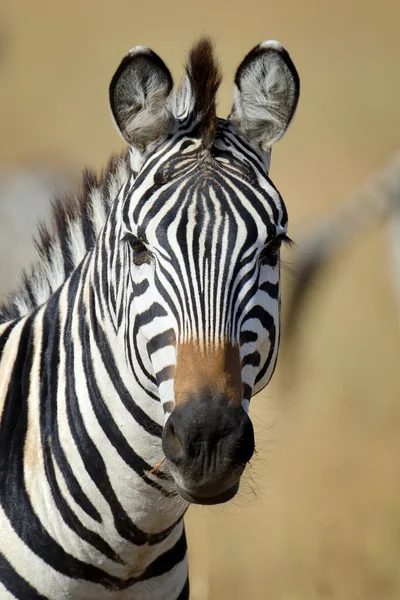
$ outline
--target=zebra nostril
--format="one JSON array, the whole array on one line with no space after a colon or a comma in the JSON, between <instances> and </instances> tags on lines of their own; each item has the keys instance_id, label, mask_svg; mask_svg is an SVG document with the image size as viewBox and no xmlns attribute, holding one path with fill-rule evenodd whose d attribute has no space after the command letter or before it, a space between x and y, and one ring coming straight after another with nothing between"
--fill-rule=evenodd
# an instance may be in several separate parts
<instances>
[{"instance_id":1,"label":"zebra nostril","mask_svg":"<svg viewBox=\"0 0 400 600\"><path fill-rule=\"evenodd\" d=\"M175 430L173 425L171 425L170 436L170 443L172 443L177 451L183 451L183 448L178 436Z\"/></svg>"},{"instance_id":2,"label":"zebra nostril","mask_svg":"<svg viewBox=\"0 0 400 600\"><path fill-rule=\"evenodd\" d=\"M166 424L163 436L163 447L165 455L171 462L177 464L182 457L183 459L184 451L183 446L174 426L173 421L172 415L168 420Z\"/></svg>"}]
</instances>

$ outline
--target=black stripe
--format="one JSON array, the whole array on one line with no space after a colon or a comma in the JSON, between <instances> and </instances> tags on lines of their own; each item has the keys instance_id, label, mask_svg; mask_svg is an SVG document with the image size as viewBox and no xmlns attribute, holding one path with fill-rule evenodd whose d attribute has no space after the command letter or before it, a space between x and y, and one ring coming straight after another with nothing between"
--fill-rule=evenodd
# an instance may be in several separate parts
<instances>
[{"instance_id":1,"label":"black stripe","mask_svg":"<svg viewBox=\"0 0 400 600\"><path fill-rule=\"evenodd\" d=\"M169 380L174 378L175 372L175 366L171 365L165 367L160 371L156 373L156 380L159 387L161 383L162 383Z\"/></svg>"},{"instance_id":2,"label":"black stripe","mask_svg":"<svg viewBox=\"0 0 400 600\"><path fill-rule=\"evenodd\" d=\"M127 257L127 247L124 250L124 274L123 279L119 281L118 285L123 286L123 301L120 301L118 305L118 311L116 316L117 320L117 328L119 332L124 323L124 321L126 310L129 305L129 297L131 296L130 287L131 283L129 275L129 271L126 267ZM100 287L96 280L96 290ZM92 290L93 295L95 290Z\"/></svg>"},{"instance_id":3,"label":"black stripe","mask_svg":"<svg viewBox=\"0 0 400 600\"><path fill-rule=\"evenodd\" d=\"M106 230L105 228L99 241L96 263L96 269L98 272L97 281L101 280L101 293L105 303L105 309L100 302L102 310L102 319L105 320L104 310L107 310L108 316L110 313L112 308L109 302L109 284L110 286L108 267L108 253L106 235Z\"/></svg>"},{"instance_id":4,"label":"black stripe","mask_svg":"<svg viewBox=\"0 0 400 600\"><path fill-rule=\"evenodd\" d=\"M117 308L116 303L116 287L119 281L117 271L118 271L117 264L120 254L119 249L115 253L115 241L116 235L115 231L116 227L115 220L111 217L108 230L109 235L105 236L104 241L105 242L108 236L106 251L107 255L107 271L109 275L108 282L108 294L106 297L108 300L108 310L109 314L116 313ZM95 273L93 277L97 277Z\"/></svg>"},{"instance_id":5,"label":"black stripe","mask_svg":"<svg viewBox=\"0 0 400 600\"><path fill-rule=\"evenodd\" d=\"M6 328L2 333L0 337L0 361L6 344L12 331L19 321L12 321Z\"/></svg>"},{"instance_id":6,"label":"black stripe","mask_svg":"<svg viewBox=\"0 0 400 600\"><path fill-rule=\"evenodd\" d=\"M49 600L49 598L38 593L36 589L32 587L29 583L18 574L7 560L1 552L0 555L0 581L9 592L18 600Z\"/></svg>"},{"instance_id":7,"label":"black stripe","mask_svg":"<svg viewBox=\"0 0 400 600\"><path fill-rule=\"evenodd\" d=\"M242 367L245 367L246 365L250 365L254 367L259 367L261 360L260 352L256 351L252 353L245 356L242 360Z\"/></svg>"},{"instance_id":8,"label":"black stripe","mask_svg":"<svg viewBox=\"0 0 400 600\"><path fill-rule=\"evenodd\" d=\"M263 367L259 372L255 380L256 385L265 375L270 365L271 361L275 349L276 341L277 343L276 336L276 329L274 323L269 329L270 347L269 352L267 358ZM276 363L275 361L271 375L272 376L275 369Z\"/></svg>"},{"instance_id":9,"label":"black stripe","mask_svg":"<svg viewBox=\"0 0 400 600\"><path fill-rule=\"evenodd\" d=\"M242 326L249 320L254 319L258 319L262 325L264 329L270 332L274 326L274 320L272 316L265 310L265 308L259 305L256 305L247 313L243 321Z\"/></svg>"},{"instance_id":10,"label":"black stripe","mask_svg":"<svg viewBox=\"0 0 400 600\"><path fill-rule=\"evenodd\" d=\"M240 332L240 345L243 345L247 343L255 343L258 339L258 334L252 331L248 330L245 330Z\"/></svg>"},{"instance_id":11,"label":"black stripe","mask_svg":"<svg viewBox=\"0 0 400 600\"><path fill-rule=\"evenodd\" d=\"M139 577L135 578L135 582L144 581L158 577L170 571L178 564L183 561L186 555L187 547L185 529L183 528L182 534L174 546L156 558ZM128 583L127 587L129 587Z\"/></svg>"},{"instance_id":12,"label":"black stripe","mask_svg":"<svg viewBox=\"0 0 400 600\"><path fill-rule=\"evenodd\" d=\"M156 351L171 345L175 344L175 331L171 328L164 332L156 335L147 343L147 351L149 356Z\"/></svg>"},{"instance_id":13,"label":"black stripe","mask_svg":"<svg viewBox=\"0 0 400 600\"><path fill-rule=\"evenodd\" d=\"M103 256L104 234L101 235L101 240L96 243L92 252L92 256L95 263L96 275L96 290L102 290L103 294L107 287L107 276L106 265L104 265L102 260ZM102 296L106 302L106 306L103 306L103 303L99 300L98 304L100 311L101 320L104 322L106 318L105 312L107 307L107 296Z\"/></svg>"},{"instance_id":14,"label":"black stripe","mask_svg":"<svg viewBox=\"0 0 400 600\"><path fill-rule=\"evenodd\" d=\"M94 245L96 239L94 229L94 224L91 217L92 217L93 206L91 201L85 201L81 207L80 223L81 223L84 240L86 251ZM87 189L85 190L88 200L90 197L91 190L89 185L87 185ZM89 180L84 180L84 184L89 184Z\"/></svg>"},{"instance_id":15,"label":"black stripe","mask_svg":"<svg viewBox=\"0 0 400 600\"><path fill-rule=\"evenodd\" d=\"M131 283L132 288L132 292L135 297L142 295L148 290L149 286L148 280L144 280L136 284L133 280Z\"/></svg>"},{"instance_id":16,"label":"black stripe","mask_svg":"<svg viewBox=\"0 0 400 600\"><path fill-rule=\"evenodd\" d=\"M267 281L262 284L261 284L259 289L262 291L266 292L272 299L278 299L279 295L280 286L279 282L274 284L268 281Z\"/></svg>"},{"instance_id":17,"label":"black stripe","mask_svg":"<svg viewBox=\"0 0 400 600\"><path fill-rule=\"evenodd\" d=\"M9 470L14 471L16 458L23 450L24 440L27 423L27 400L29 392L29 378L33 355L32 327L33 317L28 317L23 326L20 337L17 354L13 365L9 384L5 399L0 427L0 495L7 497L13 495L13 487L10 487L10 493L6 494ZM22 474L17 470L17 476L19 480Z\"/></svg>"}]
</instances>

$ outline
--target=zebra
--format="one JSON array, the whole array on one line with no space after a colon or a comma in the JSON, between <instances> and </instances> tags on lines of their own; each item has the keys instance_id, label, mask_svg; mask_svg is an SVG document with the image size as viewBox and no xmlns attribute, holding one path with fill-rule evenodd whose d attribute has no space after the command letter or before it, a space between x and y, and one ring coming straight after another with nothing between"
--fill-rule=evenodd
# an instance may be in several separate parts
<instances>
[{"instance_id":1,"label":"zebra","mask_svg":"<svg viewBox=\"0 0 400 600\"><path fill-rule=\"evenodd\" d=\"M236 495L241 476L255 449L254 434L248 411L251 396L266 386L275 368L280 336L280 246L289 241L287 209L268 175L272 145L282 137L293 117L299 98L299 76L287 51L276 41L264 41L248 53L235 73L233 109L227 120L216 117L216 95L222 79L211 41L203 37L191 48L180 87L174 93L172 75L160 57L147 47L136 46L122 60L109 85L111 116L129 148L111 161L100 177L86 170L81 192L69 200L54 199L52 226L39 229L37 264L24 276L21 290L12 294L0 309L0 598L26 600L152 600L183 600L189 597L187 549L183 517L190 503L209 505L226 502Z\"/></svg>"}]
</instances>

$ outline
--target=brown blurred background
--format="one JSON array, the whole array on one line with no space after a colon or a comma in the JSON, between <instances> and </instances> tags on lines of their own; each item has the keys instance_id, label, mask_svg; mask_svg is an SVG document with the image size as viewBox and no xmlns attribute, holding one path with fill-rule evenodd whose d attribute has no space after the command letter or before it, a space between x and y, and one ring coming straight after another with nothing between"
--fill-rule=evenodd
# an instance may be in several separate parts
<instances>
[{"instance_id":1,"label":"brown blurred background","mask_svg":"<svg viewBox=\"0 0 400 600\"><path fill-rule=\"evenodd\" d=\"M247 51L262 39L278 39L286 46L299 70L302 84L301 100L295 122L273 153L271 176L287 202L291 221L290 236L297 241L318 216L341 204L400 144L400 2L393 0L337 0L333 2L306 0L226 2L206 0L200 3L177 0L158 2L84 0L54 1L9 0L0 4L0 293L5 293L15 282L20 267L29 264L33 254L30 238L37 218L46 215L49 189L66 186L85 164L100 168L111 153L123 147L108 116L107 92L109 81L122 55L135 44L149 45L164 58L178 80L186 51L197 37L206 32L215 38L225 77L220 96L220 116L228 114L234 69ZM360 236L331 263L314 284L301 323L298 341L299 371L290 388L285 384L291 371L290 355L282 351L278 371L268 389L252 401L252 413L257 431L258 453L243 483L240 497L221 508L191 508L188 520L191 563L192 600L238 600L391 599L400 599L400 348L384 229L379 223ZM289 269L283 275L288 290L295 276ZM285 258L291 267L302 245Z\"/></svg>"}]
</instances>

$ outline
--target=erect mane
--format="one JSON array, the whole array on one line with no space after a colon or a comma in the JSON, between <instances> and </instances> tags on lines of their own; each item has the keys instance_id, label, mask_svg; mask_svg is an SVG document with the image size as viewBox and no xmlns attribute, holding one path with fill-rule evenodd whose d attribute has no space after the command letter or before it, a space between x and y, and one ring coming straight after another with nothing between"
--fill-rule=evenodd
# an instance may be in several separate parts
<instances>
[{"instance_id":1,"label":"erect mane","mask_svg":"<svg viewBox=\"0 0 400 600\"><path fill-rule=\"evenodd\" d=\"M204 148L209 148L213 142L215 129L217 120L216 109L216 97L222 78L220 69L217 61L215 58L213 44L209 38L201 38L191 49L186 67L186 71L188 75L193 95L193 115L197 125L199 135L202 139Z\"/></svg>"},{"instance_id":2,"label":"erect mane","mask_svg":"<svg viewBox=\"0 0 400 600\"><path fill-rule=\"evenodd\" d=\"M127 151L119 156L112 157L103 171L98 175L92 170L84 170L80 189L77 194L65 197L55 196L52 200L52 217L50 226L40 225L34 244L39 258L28 271L23 271L20 290L11 293L4 304L0 303L0 323L26 315L49 299L54 292L62 285L92 247L106 219L113 201L122 185L129 175L130 169Z\"/></svg>"}]
</instances>

